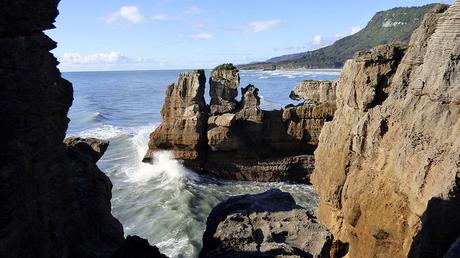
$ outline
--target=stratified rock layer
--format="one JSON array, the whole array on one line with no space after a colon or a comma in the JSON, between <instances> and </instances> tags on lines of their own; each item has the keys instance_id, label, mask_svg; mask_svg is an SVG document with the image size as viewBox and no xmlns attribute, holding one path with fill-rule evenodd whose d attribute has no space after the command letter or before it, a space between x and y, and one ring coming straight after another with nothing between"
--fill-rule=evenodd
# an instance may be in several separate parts
<instances>
[{"instance_id":1,"label":"stratified rock layer","mask_svg":"<svg viewBox=\"0 0 460 258\"><path fill-rule=\"evenodd\" d=\"M203 248L200 254L202 258L207 257L211 258L224 257L232 258L239 257L328 257L332 241L332 235L305 209L297 205L290 194L276 189L257 195L247 195L234 197L216 206L208 217L206 230L203 237Z\"/></svg>"},{"instance_id":2,"label":"stratified rock layer","mask_svg":"<svg viewBox=\"0 0 460 258\"><path fill-rule=\"evenodd\" d=\"M238 89L240 81L239 70L231 64L223 64L213 69L209 82L210 86L210 98L211 96L210 113L212 115L217 115L225 113L234 112L236 108L237 102L235 99L238 94Z\"/></svg>"},{"instance_id":3,"label":"stratified rock layer","mask_svg":"<svg viewBox=\"0 0 460 258\"><path fill-rule=\"evenodd\" d=\"M0 120L2 124L0 136L0 210L0 257L43 258L81 257L92 258L110 257L124 242L122 225L111 215L111 194L112 184L106 175L97 168L96 163L107 147L107 143L94 139L69 139L63 144L68 122L67 113L72 101L72 85L62 78L56 66L59 62L48 52L56 47L55 43L41 31L52 28L57 13L58 0L39 0L33 1L18 0L3 2L0 11L0 83L2 87L0 91Z\"/></svg>"},{"instance_id":4,"label":"stratified rock layer","mask_svg":"<svg viewBox=\"0 0 460 258\"><path fill-rule=\"evenodd\" d=\"M253 84L241 89L242 97L240 102L235 99L239 85L239 72L232 64L225 64L214 68L210 82L210 91L211 99L210 110L206 109L203 96L204 88L204 73L195 73L181 74L178 82L168 87L162 112L163 120L161 126L150 135L149 149L144 159L148 163L158 150L173 150L175 158L184 160L184 165L198 172L211 174L224 179L258 181L293 181L307 183L314 168L313 152L316 147L321 129L325 121L331 120L335 110L335 84L325 81L321 82L322 99L305 99L306 103L280 111L261 111L258 90ZM306 96L300 88L296 92Z\"/></svg>"},{"instance_id":5,"label":"stratified rock layer","mask_svg":"<svg viewBox=\"0 0 460 258\"><path fill-rule=\"evenodd\" d=\"M299 100L303 99L307 103L334 103L336 99L335 92L336 91L335 82L331 81L321 81L307 80L300 83L290 94L290 98L294 100Z\"/></svg>"},{"instance_id":6,"label":"stratified rock layer","mask_svg":"<svg viewBox=\"0 0 460 258\"><path fill-rule=\"evenodd\" d=\"M150 135L149 150L145 156L144 161L148 162L152 160L155 151L159 149L170 150L174 150L175 158L186 160L191 162L196 161L202 158L204 147L206 143L206 127L207 119L206 104L204 98L204 92L206 80L203 69L191 72L180 74L177 83L170 85L165 92L166 97L165 102L161 112L163 120L162 124Z\"/></svg>"},{"instance_id":7,"label":"stratified rock layer","mask_svg":"<svg viewBox=\"0 0 460 258\"><path fill-rule=\"evenodd\" d=\"M325 124L315 156L316 166L312 181L320 197L318 218L334 235L342 250L348 250L348 257L442 257L460 234L460 202L459 198L460 150L460 43L460 4L458 0L444 15L445 7L440 5L426 16L421 26L414 34L405 55L401 61L402 49L388 46L376 48L368 53L360 54L346 64L337 83L337 110L333 121Z\"/></svg>"}]
</instances>

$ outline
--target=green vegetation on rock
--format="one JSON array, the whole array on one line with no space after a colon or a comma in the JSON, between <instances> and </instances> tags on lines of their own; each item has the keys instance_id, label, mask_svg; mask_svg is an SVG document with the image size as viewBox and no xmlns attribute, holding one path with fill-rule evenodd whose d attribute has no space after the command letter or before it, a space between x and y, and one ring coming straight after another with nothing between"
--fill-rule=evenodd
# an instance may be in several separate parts
<instances>
[{"instance_id":1,"label":"green vegetation on rock","mask_svg":"<svg viewBox=\"0 0 460 258\"><path fill-rule=\"evenodd\" d=\"M418 7L395 8L390 10L379 12L376 14L364 29L353 35L341 39L329 46L313 51L283 56L272 58L264 62L242 65L237 66L241 69L272 69L274 65L278 69L313 68L340 68L344 66L345 61L353 57L356 52L368 50L379 45L392 43L407 44L413 32L420 24L425 14L437 6L435 4Z\"/></svg>"},{"instance_id":2,"label":"green vegetation on rock","mask_svg":"<svg viewBox=\"0 0 460 258\"><path fill-rule=\"evenodd\" d=\"M214 68L212 72L220 71L225 70L237 70L237 66L236 68L232 63L225 63L227 64L222 64Z\"/></svg>"}]
</instances>

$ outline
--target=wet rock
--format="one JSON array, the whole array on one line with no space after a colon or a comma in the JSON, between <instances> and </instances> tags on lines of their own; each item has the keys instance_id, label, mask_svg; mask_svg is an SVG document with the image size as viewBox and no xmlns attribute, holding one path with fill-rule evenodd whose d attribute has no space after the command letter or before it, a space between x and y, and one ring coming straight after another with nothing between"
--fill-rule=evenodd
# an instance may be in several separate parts
<instances>
[{"instance_id":1,"label":"wet rock","mask_svg":"<svg viewBox=\"0 0 460 258\"><path fill-rule=\"evenodd\" d=\"M316 165L312 180L321 200L318 213L319 220L333 233L335 238L348 247L348 257L442 257L460 234L459 201L460 142L458 137L460 133L459 80L460 63L457 58L460 54L460 4L457 0L447 11L445 6L439 5L429 13L412 37L405 55L402 59L402 49L392 46L379 47L369 52L360 54L346 64L337 83L337 109L333 121L325 124L315 153Z\"/></svg>"},{"instance_id":2,"label":"wet rock","mask_svg":"<svg viewBox=\"0 0 460 258\"><path fill-rule=\"evenodd\" d=\"M107 149L109 145L108 141L91 138L70 137L63 140L66 147L70 157L74 157L83 158L90 162L96 163L103 155Z\"/></svg>"},{"instance_id":3,"label":"wet rock","mask_svg":"<svg viewBox=\"0 0 460 258\"><path fill-rule=\"evenodd\" d=\"M119 249L113 254L111 258L167 258L167 256L161 254L158 248L150 245L148 241L137 236L128 236Z\"/></svg>"},{"instance_id":4,"label":"wet rock","mask_svg":"<svg viewBox=\"0 0 460 258\"><path fill-rule=\"evenodd\" d=\"M150 162L153 158L155 151L159 149L169 150L173 150L176 158L192 162L199 161L202 157L205 150L206 140L206 130L208 117L206 110L206 104L204 99L205 77L203 69L191 72L180 74L177 83L171 85L167 88L165 102L161 112L163 120L162 124L150 135L149 149L143 160L145 162Z\"/></svg>"},{"instance_id":5,"label":"wet rock","mask_svg":"<svg viewBox=\"0 0 460 258\"><path fill-rule=\"evenodd\" d=\"M274 189L261 194L237 196L221 203L214 208L208 218L206 230L203 237L203 247L199 257L329 257L329 252L332 242L332 236L316 219L309 211L297 205L290 194Z\"/></svg>"}]
</instances>

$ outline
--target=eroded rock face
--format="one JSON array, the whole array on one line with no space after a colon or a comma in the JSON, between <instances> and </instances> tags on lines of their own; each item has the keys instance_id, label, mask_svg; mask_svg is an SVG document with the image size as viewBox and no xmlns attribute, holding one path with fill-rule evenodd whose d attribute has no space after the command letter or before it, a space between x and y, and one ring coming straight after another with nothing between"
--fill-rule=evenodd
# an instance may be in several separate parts
<instances>
[{"instance_id":1,"label":"eroded rock face","mask_svg":"<svg viewBox=\"0 0 460 258\"><path fill-rule=\"evenodd\" d=\"M191 72L180 74L177 83L171 85L167 88L165 102L161 112L163 120L162 124L150 135L149 148L143 162L148 162L152 160L155 151L159 149L169 150L173 150L176 158L192 162L199 161L202 157L204 150L205 152L207 119L206 104L204 99L205 77L203 69Z\"/></svg>"},{"instance_id":2,"label":"eroded rock face","mask_svg":"<svg viewBox=\"0 0 460 258\"><path fill-rule=\"evenodd\" d=\"M52 28L59 1L53 0L28 1L17 0L2 4L0 11L0 82L2 86L0 93L0 119L2 126L0 137L0 211L0 257L41 257L45 258L78 257L110 257L124 242L122 225L111 214L111 181L95 164L105 150L107 143L92 139L69 139L63 144L68 122L67 113L72 101L72 85L62 78L57 66L57 60L48 52L56 47L56 43L41 31Z\"/></svg>"},{"instance_id":3,"label":"eroded rock face","mask_svg":"<svg viewBox=\"0 0 460 258\"><path fill-rule=\"evenodd\" d=\"M329 81L325 80L321 81L307 80L300 83L290 94L290 98L294 100L304 100L306 104L325 103L335 103L336 98L335 93L336 89L336 85L334 81Z\"/></svg>"},{"instance_id":4,"label":"eroded rock face","mask_svg":"<svg viewBox=\"0 0 460 258\"><path fill-rule=\"evenodd\" d=\"M212 115L217 115L231 112L235 111L237 104L236 98L238 94L238 89L240 81L239 70L231 64L224 64L213 69L209 82L210 86L210 98L211 96L210 113Z\"/></svg>"},{"instance_id":5,"label":"eroded rock face","mask_svg":"<svg viewBox=\"0 0 460 258\"><path fill-rule=\"evenodd\" d=\"M426 16L421 26L414 34L405 55L401 60L403 49L392 46L379 47L367 53L362 53L346 64L337 84L337 110L333 121L325 124L315 156L316 166L312 181L321 199L318 215L320 220L348 250L348 257L442 257L460 234L459 200L460 148L459 134L460 130L460 61L460 2L456 2L444 15L445 6L438 6Z\"/></svg>"},{"instance_id":6,"label":"eroded rock face","mask_svg":"<svg viewBox=\"0 0 460 258\"><path fill-rule=\"evenodd\" d=\"M307 183L314 167L313 152L318 141L319 132L324 122L332 116L336 105L329 102L302 105L295 108L288 108L284 111L261 111L258 90L253 84L241 89L242 97L241 101L235 101L239 84L239 71L229 64L219 66L214 69L210 80L211 88L211 100L210 111L206 107L204 101L204 72L180 74L179 82L168 87L164 106L162 110L163 123L150 135L149 150L144 159L148 163L157 150L173 150L176 158L184 160L184 165L195 171L214 175L225 179L257 181L293 181ZM228 103L233 103L228 109Z\"/></svg>"},{"instance_id":7,"label":"eroded rock face","mask_svg":"<svg viewBox=\"0 0 460 258\"><path fill-rule=\"evenodd\" d=\"M203 248L199 257L303 257L329 257L329 252L332 242L332 236L316 219L309 211L297 205L289 193L274 189L258 195L247 195L234 197L216 206L208 217L206 230L203 237Z\"/></svg>"}]
</instances>

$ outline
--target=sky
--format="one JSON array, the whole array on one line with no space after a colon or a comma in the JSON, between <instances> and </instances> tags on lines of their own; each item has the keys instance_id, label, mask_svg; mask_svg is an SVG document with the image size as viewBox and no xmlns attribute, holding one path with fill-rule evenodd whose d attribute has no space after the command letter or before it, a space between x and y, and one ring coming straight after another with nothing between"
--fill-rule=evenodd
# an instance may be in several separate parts
<instances>
[{"instance_id":1,"label":"sky","mask_svg":"<svg viewBox=\"0 0 460 258\"><path fill-rule=\"evenodd\" d=\"M138 70L161 69L184 69L211 68L222 63L230 63L239 64L265 60L272 57L317 49L330 44L338 39L355 33L364 27L376 12L400 6L417 6L432 3L426 0L320 0L245 0L220 1L212 0L83 0L61 0L59 7L60 14L55 23L56 29L45 32L59 44L53 52L61 63L60 68L64 71ZM454 0L438 1L451 4Z\"/></svg>"}]
</instances>

